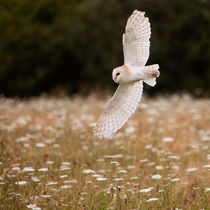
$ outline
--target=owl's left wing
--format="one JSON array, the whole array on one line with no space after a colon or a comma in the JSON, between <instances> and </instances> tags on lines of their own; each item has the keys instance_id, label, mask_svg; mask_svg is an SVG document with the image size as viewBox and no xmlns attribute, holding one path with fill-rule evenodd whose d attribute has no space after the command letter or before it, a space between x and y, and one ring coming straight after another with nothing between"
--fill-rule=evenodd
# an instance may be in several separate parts
<instances>
[{"instance_id":1,"label":"owl's left wing","mask_svg":"<svg viewBox=\"0 0 210 210\"><path fill-rule=\"evenodd\" d=\"M100 117L94 129L94 135L100 138L108 137L113 133L120 129L126 122L130 116L134 113L140 101L142 93L143 87L143 82L141 81L136 81L138 82L127 83L123 83L119 85L114 95L108 103L104 111Z\"/></svg>"},{"instance_id":2,"label":"owl's left wing","mask_svg":"<svg viewBox=\"0 0 210 210\"><path fill-rule=\"evenodd\" d=\"M149 57L149 53L150 43L149 38L150 40L151 30L150 23L148 18L143 15L146 13L135 10L129 18L127 22L125 32L123 35L123 45L124 59L124 63L125 65L144 66L146 63Z\"/></svg>"}]
</instances>

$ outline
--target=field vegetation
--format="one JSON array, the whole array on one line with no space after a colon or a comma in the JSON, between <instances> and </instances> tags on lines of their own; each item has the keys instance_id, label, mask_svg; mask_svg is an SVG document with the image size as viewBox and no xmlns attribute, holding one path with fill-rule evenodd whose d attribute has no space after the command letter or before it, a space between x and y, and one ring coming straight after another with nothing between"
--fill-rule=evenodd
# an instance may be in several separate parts
<instances>
[{"instance_id":1,"label":"field vegetation","mask_svg":"<svg viewBox=\"0 0 210 210\"><path fill-rule=\"evenodd\" d=\"M143 98L135 114L121 130L110 139L99 140L93 137L92 129L106 102L95 95L84 98L79 97L58 99L46 96L24 100L0 98L0 209L117 209L209 209L210 182L209 175L210 167L209 163L210 157L209 147L210 139L210 101L206 99L195 99L187 95L149 98Z\"/></svg>"}]
</instances>

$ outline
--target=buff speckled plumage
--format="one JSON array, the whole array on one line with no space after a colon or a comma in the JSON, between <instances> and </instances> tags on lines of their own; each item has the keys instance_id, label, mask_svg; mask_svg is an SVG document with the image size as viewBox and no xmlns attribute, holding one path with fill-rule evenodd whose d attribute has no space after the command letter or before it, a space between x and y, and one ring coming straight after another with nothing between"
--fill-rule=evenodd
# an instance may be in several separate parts
<instances>
[{"instance_id":1,"label":"buff speckled plumage","mask_svg":"<svg viewBox=\"0 0 210 210\"><path fill-rule=\"evenodd\" d=\"M145 65L149 57L150 40L151 31L149 19L143 15L146 13L135 10L129 18L127 22L125 32L122 39L123 43L124 61L124 65L117 68L113 70L113 79L116 83L120 83L117 90L106 106L104 111L99 118L97 123L94 129L94 135L99 138L104 138L109 137L123 126L131 115L134 113L140 101L143 89L143 81L149 85L153 87L156 83L156 79L159 75L158 66L157 64L148 66Z\"/></svg>"}]
</instances>

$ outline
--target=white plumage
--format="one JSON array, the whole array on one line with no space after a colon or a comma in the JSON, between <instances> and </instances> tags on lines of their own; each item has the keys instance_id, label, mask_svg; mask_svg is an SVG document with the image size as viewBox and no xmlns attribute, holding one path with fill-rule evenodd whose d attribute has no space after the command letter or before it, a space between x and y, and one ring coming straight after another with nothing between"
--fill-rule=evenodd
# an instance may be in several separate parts
<instances>
[{"instance_id":1,"label":"white plumage","mask_svg":"<svg viewBox=\"0 0 210 210\"><path fill-rule=\"evenodd\" d=\"M107 104L104 111L100 117L94 129L94 135L100 138L108 137L122 127L128 119L135 111L141 98L143 87L143 81L149 85L153 87L156 83L156 79L159 75L159 67L157 64L148 66L145 66L149 56L150 39L151 31L149 19L143 15L146 13L135 10L128 20L126 26L125 32L123 35L123 39L124 65L121 66L114 69L112 75L114 81L119 84L118 88L114 95Z\"/></svg>"},{"instance_id":2,"label":"white plumage","mask_svg":"<svg viewBox=\"0 0 210 210\"><path fill-rule=\"evenodd\" d=\"M131 16L129 18L126 25L126 29L124 34L123 35L123 42L124 60L124 64L127 65L137 65L144 66L146 63L149 57L149 51L150 43L149 38L150 40L151 30L149 20L148 18L143 15L146 13L135 10Z\"/></svg>"}]
</instances>

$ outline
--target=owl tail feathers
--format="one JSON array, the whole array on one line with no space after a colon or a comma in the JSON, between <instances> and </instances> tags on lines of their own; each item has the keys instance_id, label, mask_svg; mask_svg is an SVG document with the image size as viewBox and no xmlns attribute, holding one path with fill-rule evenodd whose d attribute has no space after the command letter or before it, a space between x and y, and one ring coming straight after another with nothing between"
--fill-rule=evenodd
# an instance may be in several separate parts
<instances>
[{"instance_id":1,"label":"owl tail feathers","mask_svg":"<svg viewBox=\"0 0 210 210\"><path fill-rule=\"evenodd\" d=\"M152 87L154 87L156 84L156 77L154 77L154 78L146 80L144 80L145 83Z\"/></svg>"}]
</instances>

